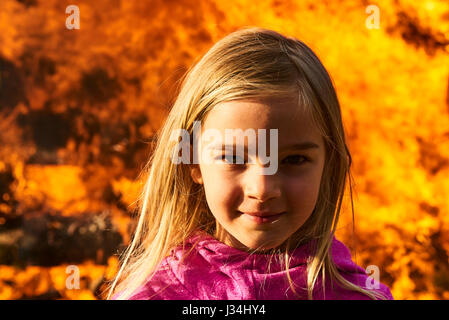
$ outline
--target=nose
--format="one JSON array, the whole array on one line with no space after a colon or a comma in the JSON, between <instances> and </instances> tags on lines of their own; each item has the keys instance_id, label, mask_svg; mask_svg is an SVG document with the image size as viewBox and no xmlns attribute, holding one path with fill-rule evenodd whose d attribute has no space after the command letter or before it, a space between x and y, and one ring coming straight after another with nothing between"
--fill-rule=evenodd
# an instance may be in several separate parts
<instances>
[{"instance_id":1,"label":"nose","mask_svg":"<svg viewBox=\"0 0 449 320\"><path fill-rule=\"evenodd\" d=\"M245 188L244 187L247 197L264 202L269 200L273 198L277 198L281 196L281 189L278 174L270 175L264 174L263 166L259 165L252 165L247 171L244 182Z\"/></svg>"}]
</instances>

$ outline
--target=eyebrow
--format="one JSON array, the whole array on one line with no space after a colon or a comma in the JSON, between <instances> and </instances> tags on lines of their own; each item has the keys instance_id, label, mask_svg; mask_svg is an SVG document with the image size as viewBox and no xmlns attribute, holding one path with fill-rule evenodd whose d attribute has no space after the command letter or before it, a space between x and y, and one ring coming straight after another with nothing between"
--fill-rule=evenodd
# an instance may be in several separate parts
<instances>
[{"instance_id":1,"label":"eyebrow","mask_svg":"<svg viewBox=\"0 0 449 320\"><path fill-rule=\"evenodd\" d=\"M292 150L290 149L299 150L316 149L320 148L319 147L318 145L313 142L307 141L305 142L299 143L284 147L284 148L281 149L285 149Z\"/></svg>"},{"instance_id":2,"label":"eyebrow","mask_svg":"<svg viewBox=\"0 0 449 320\"><path fill-rule=\"evenodd\" d=\"M313 149L317 149L320 147L316 143L308 141L304 142L298 143L281 148L281 150L302 150ZM214 144L208 147L212 149L216 150L229 149L227 148L233 149L235 145L226 145ZM248 149L246 147L246 145L244 149Z\"/></svg>"},{"instance_id":3,"label":"eyebrow","mask_svg":"<svg viewBox=\"0 0 449 320\"><path fill-rule=\"evenodd\" d=\"M232 149L235 145L227 144L223 144L215 143L207 146L208 149L217 150L221 151L223 149L228 149L228 148Z\"/></svg>"}]
</instances>

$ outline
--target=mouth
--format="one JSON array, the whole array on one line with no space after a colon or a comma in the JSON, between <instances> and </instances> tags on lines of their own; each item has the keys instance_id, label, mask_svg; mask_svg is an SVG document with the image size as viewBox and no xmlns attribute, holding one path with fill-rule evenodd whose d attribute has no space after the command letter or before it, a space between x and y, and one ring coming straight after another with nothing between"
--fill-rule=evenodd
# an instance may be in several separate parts
<instances>
[{"instance_id":1,"label":"mouth","mask_svg":"<svg viewBox=\"0 0 449 320\"><path fill-rule=\"evenodd\" d=\"M272 212L242 212L238 211L241 215L253 222L260 224L270 223L278 220L282 216L287 212L276 213Z\"/></svg>"}]
</instances>

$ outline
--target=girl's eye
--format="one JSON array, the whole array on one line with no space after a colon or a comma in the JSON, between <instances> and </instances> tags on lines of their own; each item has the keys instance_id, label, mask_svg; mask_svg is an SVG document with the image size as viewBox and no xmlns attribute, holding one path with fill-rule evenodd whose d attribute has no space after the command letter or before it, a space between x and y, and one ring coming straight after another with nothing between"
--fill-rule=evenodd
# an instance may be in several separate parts
<instances>
[{"instance_id":1,"label":"girl's eye","mask_svg":"<svg viewBox=\"0 0 449 320\"><path fill-rule=\"evenodd\" d=\"M228 155L223 155L219 157L217 157L218 160L222 160L223 161L227 164L245 164L244 159L235 155L232 156ZM237 163L237 159L239 159L239 163Z\"/></svg>"},{"instance_id":2,"label":"girl's eye","mask_svg":"<svg viewBox=\"0 0 449 320\"><path fill-rule=\"evenodd\" d=\"M301 155L293 155L285 158L282 163L284 164L291 165L301 165L304 163L309 161L310 160L306 157ZM216 160L220 160L224 162L225 164L245 164L245 162L242 158L235 155L227 155L223 154L223 155L216 158ZM237 163L237 160L240 160L239 163Z\"/></svg>"},{"instance_id":3,"label":"girl's eye","mask_svg":"<svg viewBox=\"0 0 449 320\"><path fill-rule=\"evenodd\" d=\"M283 163L288 164L296 165L300 165L303 163L308 161L309 159L306 157L299 155L291 155L293 156L289 156L284 159ZM291 160L288 160L289 159Z\"/></svg>"}]
</instances>

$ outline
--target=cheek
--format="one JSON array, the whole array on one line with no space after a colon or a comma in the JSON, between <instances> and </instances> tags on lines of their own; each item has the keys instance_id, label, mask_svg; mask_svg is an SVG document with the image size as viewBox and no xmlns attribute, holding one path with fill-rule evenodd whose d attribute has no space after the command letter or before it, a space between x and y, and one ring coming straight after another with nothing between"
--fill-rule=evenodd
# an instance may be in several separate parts
<instances>
[{"instance_id":1,"label":"cheek","mask_svg":"<svg viewBox=\"0 0 449 320\"><path fill-rule=\"evenodd\" d=\"M214 214L226 214L230 210L235 209L240 193L240 189L236 181L235 177L233 178L221 170L210 167L206 167L202 170L202 174L207 202L210 209Z\"/></svg>"},{"instance_id":2,"label":"cheek","mask_svg":"<svg viewBox=\"0 0 449 320\"><path fill-rule=\"evenodd\" d=\"M292 207L299 209L308 211L313 209L315 207L319 192L320 183L320 179L315 175L310 175L310 176L298 178L293 177L287 180L285 184L285 192L289 202Z\"/></svg>"}]
</instances>

